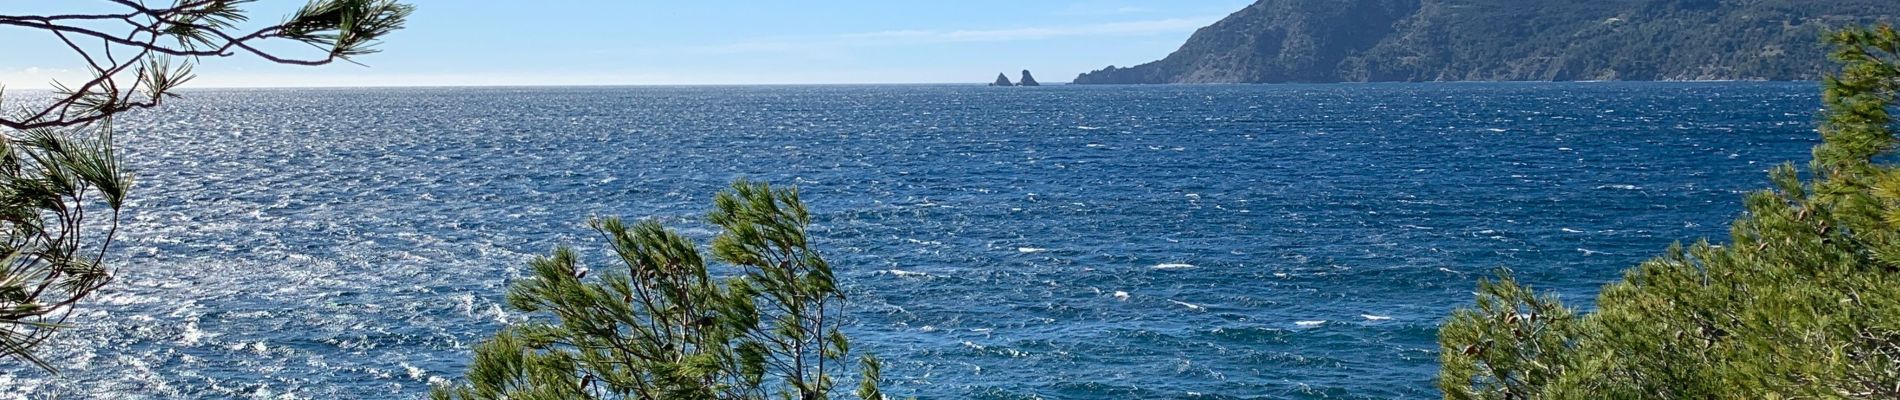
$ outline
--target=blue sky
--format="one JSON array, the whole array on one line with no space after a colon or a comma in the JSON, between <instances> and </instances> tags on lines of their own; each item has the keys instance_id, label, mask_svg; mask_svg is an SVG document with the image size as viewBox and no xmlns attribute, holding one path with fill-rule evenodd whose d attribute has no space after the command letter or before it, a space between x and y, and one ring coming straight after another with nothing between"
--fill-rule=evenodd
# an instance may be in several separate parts
<instances>
[{"instance_id":1,"label":"blue sky","mask_svg":"<svg viewBox=\"0 0 1900 400\"><path fill-rule=\"evenodd\" d=\"M248 58L204 60L196 87L679 84L925 83L986 82L999 72L1034 71L1041 81L1066 82L1077 74L1111 64L1124 66L1154 60L1173 50L1195 30L1247 5L1252 0L963 0L957 1L863 0L744 1L570 0L514 1L484 0L411 0L420 8L407 29L387 39L383 53L359 58L368 68L345 64L313 68L274 65ZM76 79L82 64L49 33L0 26L0 82L11 88L41 88L48 78ZM89 0L6 0L0 14L65 9ZM275 21L304 0L262 0L251 6L262 20Z\"/></svg>"}]
</instances>

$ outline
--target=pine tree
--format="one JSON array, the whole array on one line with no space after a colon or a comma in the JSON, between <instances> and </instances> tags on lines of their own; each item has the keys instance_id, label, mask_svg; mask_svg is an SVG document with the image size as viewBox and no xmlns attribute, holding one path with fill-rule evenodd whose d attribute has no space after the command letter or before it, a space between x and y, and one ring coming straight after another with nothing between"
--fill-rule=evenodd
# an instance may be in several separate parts
<instances>
[{"instance_id":1,"label":"pine tree","mask_svg":"<svg viewBox=\"0 0 1900 400\"><path fill-rule=\"evenodd\" d=\"M1900 35L1891 26L1838 32L1828 38L1843 69L1824 81L1825 119L1819 129L1824 142L1815 148L1805 181L1793 164L1780 166L1769 174L1774 188L1748 195L1745 214L1732 225L1729 243L1679 246L1626 272L1622 280L1604 287L1594 312L1578 315L1551 296L1539 296L1504 273L1498 281L1480 281L1477 306L1456 311L1440 331L1442 369L1438 385L1448 399L1701 398L1900 398L1900 168L1887 162L1895 146L1892 114L1900 87Z\"/></svg>"},{"instance_id":2,"label":"pine tree","mask_svg":"<svg viewBox=\"0 0 1900 400\"><path fill-rule=\"evenodd\" d=\"M194 77L193 66L201 59L250 55L281 64L320 66L375 52L381 37L401 29L414 7L392 0L312 0L281 23L241 32L237 26L251 18L244 1L212 0L177 0L173 2L111 1L104 7L80 8L86 12L46 15L0 13L0 28L37 30L56 38L82 60L90 78L71 85L53 81L49 97L25 100L6 96L6 82L0 82L0 362L22 361L52 372L53 366L35 355L35 349L61 330L82 302L113 280L118 268L105 260L119 229L118 219L133 184L114 150L113 117L125 112L158 107ZM311 45L306 53L265 50L271 42Z\"/></svg>"},{"instance_id":3,"label":"pine tree","mask_svg":"<svg viewBox=\"0 0 1900 400\"><path fill-rule=\"evenodd\" d=\"M433 399L831 399L835 388L834 374L845 367L850 342L841 332L845 298L838 288L831 268L806 238L810 215L794 189L778 189L741 180L717 196L709 221L723 230L710 244L711 257L738 272L736 278L716 279L693 241L651 220L629 226L618 219L601 219L589 224L612 245L615 264L592 275L572 249L562 248L529 264L534 276L514 284L506 295L509 306L540 318L507 328L477 347L464 384L436 387ZM878 385L881 366L875 358L863 357L858 397L882 400Z\"/></svg>"}]
</instances>

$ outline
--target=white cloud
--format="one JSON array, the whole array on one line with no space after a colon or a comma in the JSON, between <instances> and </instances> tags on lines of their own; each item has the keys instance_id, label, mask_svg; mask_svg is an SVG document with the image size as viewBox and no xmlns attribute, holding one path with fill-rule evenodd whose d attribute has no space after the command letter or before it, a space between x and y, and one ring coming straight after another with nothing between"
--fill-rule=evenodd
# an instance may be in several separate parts
<instances>
[{"instance_id":1,"label":"white cloud","mask_svg":"<svg viewBox=\"0 0 1900 400\"><path fill-rule=\"evenodd\" d=\"M11 69L0 69L0 84L8 88L27 89L38 89L48 87L53 80L68 81L75 81L87 79L89 75L81 71L69 69L32 67Z\"/></svg>"}]
</instances>

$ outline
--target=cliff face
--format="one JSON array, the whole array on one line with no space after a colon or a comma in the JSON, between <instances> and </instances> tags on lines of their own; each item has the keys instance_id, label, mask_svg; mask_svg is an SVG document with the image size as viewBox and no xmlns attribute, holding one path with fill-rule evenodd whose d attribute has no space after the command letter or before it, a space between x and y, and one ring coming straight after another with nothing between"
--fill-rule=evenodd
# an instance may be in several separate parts
<instances>
[{"instance_id":1,"label":"cliff face","mask_svg":"<svg viewBox=\"0 0 1900 400\"><path fill-rule=\"evenodd\" d=\"M1675 80L1745 79L1813 80L1825 69L1826 51L1819 38L1828 29L1847 25L1894 21L1900 13L1900 0L1261 0L1195 33L1182 47L1162 60L1127 68L1112 67L1080 75L1074 83L1093 84L1338 82L1347 81L1468 81Z\"/></svg>"}]
</instances>

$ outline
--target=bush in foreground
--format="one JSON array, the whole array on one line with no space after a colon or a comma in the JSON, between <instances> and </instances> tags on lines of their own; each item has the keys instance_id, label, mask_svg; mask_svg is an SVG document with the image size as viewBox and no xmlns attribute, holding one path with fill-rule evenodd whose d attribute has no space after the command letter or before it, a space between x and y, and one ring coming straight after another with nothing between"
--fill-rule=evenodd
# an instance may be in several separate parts
<instances>
[{"instance_id":1,"label":"bush in foreground","mask_svg":"<svg viewBox=\"0 0 1900 400\"><path fill-rule=\"evenodd\" d=\"M715 279L693 241L650 220L629 226L617 219L596 220L591 224L613 247L616 263L591 275L573 251L564 247L531 263L532 277L513 285L506 298L512 308L541 317L535 321L509 327L475 349L474 361L461 385L436 387L431 396L437 399L831 399L835 383L832 373L844 370L850 345L841 331L844 298L827 263L806 239L810 217L796 190L740 181L716 197L709 221L724 230L711 243L711 258L736 268L737 278ZM857 395L864 399L881 399L878 360L864 356Z\"/></svg>"},{"instance_id":2,"label":"bush in foreground","mask_svg":"<svg viewBox=\"0 0 1900 400\"><path fill-rule=\"evenodd\" d=\"M1900 86L1900 35L1891 27L1843 31L1829 37L1843 69L1825 81L1826 117L1819 130L1825 142L1817 146L1805 180L1792 164L1771 171L1774 188L1747 196L1745 214L1732 225L1730 243L1679 246L1626 272L1624 279L1604 287L1593 313L1577 314L1549 296L1539 296L1504 272L1498 280L1480 282L1476 307L1456 311L1440 332L1442 370L1438 382L1447 399L1694 398L1900 398L1900 169L1890 163L1895 143L1891 115Z\"/></svg>"}]
</instances>

